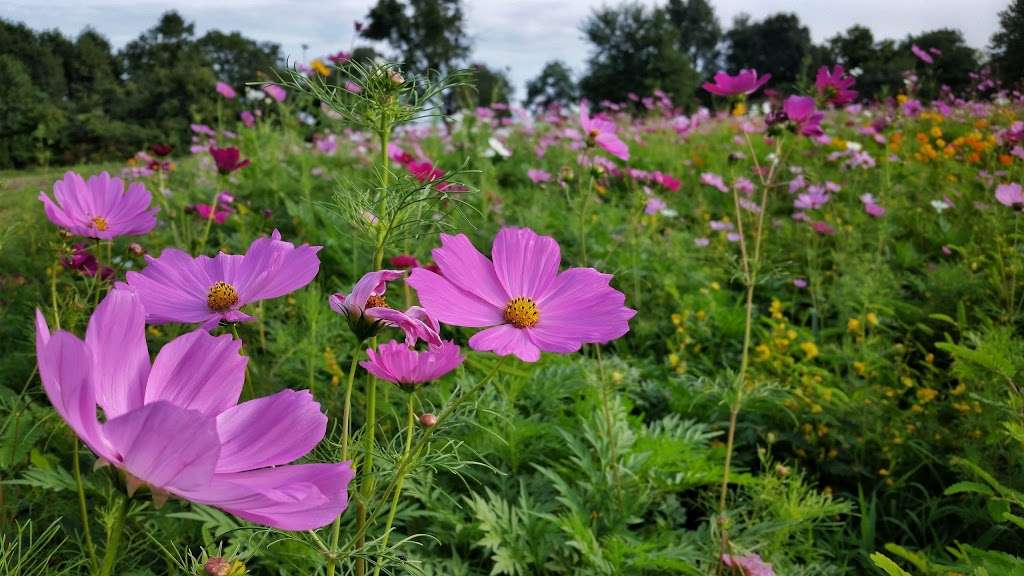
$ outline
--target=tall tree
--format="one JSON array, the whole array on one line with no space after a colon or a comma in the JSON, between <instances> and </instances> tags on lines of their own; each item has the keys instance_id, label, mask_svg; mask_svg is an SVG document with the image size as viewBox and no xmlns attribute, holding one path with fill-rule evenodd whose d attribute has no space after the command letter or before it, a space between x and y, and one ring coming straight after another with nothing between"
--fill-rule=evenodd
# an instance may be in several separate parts
<instances>
[{"instance_id":1,"label":"tall tree","mask_svg":"<svg viewBox=\"0 0 1024 576\"><path fill-rule=\"evenodd\" d=\"M993 36L991 40L992 60L1001 79L1008 84L1016 84L1024 80L1024 0L1012 0L1009 6L999 13L1000 23L1000 29Z\"/></svg>"},{"instance_id":2,"label":"tall tree","mask_svg":"<svg viewBox=\"0 0 1024 576\"><path fill-rule=\"evenodd\" d=\"M966 44L962 34L959 30L946 28L925 32L907 39L901 46L904 57L911 54L911 44L917 44L920 48L928 50L935 49L941 52L934 57L934 63L929 66L915 58L913 61L920 71L927 71L930 78L934 80L934 85L925 86L925 96L936 97L938 87L947 86L960 93L971 85L969 74L978 68L979 60L977 52Z\"/></svg>"},{"instance_id":3,"label":"tall tree","mask_svg":"<svg viewBox=\"0 0 1024 576\"><path fill-rule=\"evenodd\" d=\"M385 41L389 43L402 60L404 66L421 73L430 71L449 72L469 54L464 15L460 0L379 0L367 15L368 24L361 34L368 39Z\"/></svg>"},{"instance_id":4,"label":"tall tree","mask_svg":"<svg viewBox=\"0 0 1024 576\"><path fill-rule=\"evenodd\" d=\"M554 60L547 63L537 77L528 81L526 88L527 92L525 102L527 106L537 105L543 107L555 104L565 105L575 102L578 98L578 89L572 78L572 73L568 66L558 60Z\"/></svg>"},{"instance_id":5,"label":"tall tree","mask_svg":"<svg viewBox=\"0 0 1024 576\"><path fill-rule=\"evenodd\" d=\"M270 42L258 42L243 36L238 32L225 33L218 30L211 30L198 40L197 44L219 79L240 89L246 82L256 81L271 74L274 69L283 63L280 45Z\"/></svg>"},{"instance_id":6,"label":"tall tree","mask_svg":"<svg viewBox=\"0 0 1024 576\"><path fill-rule=\"evenodd\" d=\"M811 48L811 39L809 29L802 25L796 14L779 13L769 16L758 22L753 22L748 15L740 15L735 19L732 28L725 34L729 47L727 62L730 70L735 71L744 68L753 68L761 72L772 73L772 85L792 85L804 76L808 67Z\"/></svg>"},{"instance_id":7,"label":"tall tree","mask_svg":"<svg viewBox=\"0 0 1024 576\"><path fill-rule=\"evenodd\" d=\"M688 55L697 70L706 77L717 71L721 54L719 49L723 36L723 31L714 9L707 0L669 0L666 9L668 16L679 32L679 49Z\"/></svg>"},{"instance_id":8,"label":"tall tree","mask_svg":"<svg viewBox=\"0 0 1024 576\"><path fill-rule=\"evenodd\" d=\"M591 46L587 72L580 82L581 93L592 100L608 99L622 101L630 92L648 94L660 88L678 100L691 98L699 81L689 58L678 50L679 33L664 10L659 8L647 8L635 2L596 10L584 24L582 29Z\"/></svg>"}]
</instances>

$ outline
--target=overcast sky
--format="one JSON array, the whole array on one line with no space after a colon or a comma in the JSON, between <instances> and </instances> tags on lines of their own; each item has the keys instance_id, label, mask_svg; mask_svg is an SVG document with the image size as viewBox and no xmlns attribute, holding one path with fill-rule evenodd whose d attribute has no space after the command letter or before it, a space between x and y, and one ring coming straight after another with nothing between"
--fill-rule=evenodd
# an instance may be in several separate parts
<instances>
[{"instance_id":1,"label":"overcast sky","mask_svg":"<svg viewBox=\"0 0 1024 576\"><path fill-rule=\"evenodd\" d=\"M0 5L0 17L25 23L35 29L56 28L72 36L91 25L119 48L155 23L162 12L173 7L194 23L200 34L209 29L238 30L249 37L281 43L284 52L292 61L303 58L302 44L308 45L308 58L351 47L353 37L352 20L363 18L375 0L4 0ZM525 81L537 74L546 61L558 58L580 71L588 53L578 26L595 9L618 0L465 0L469 33L471 37L474 59L507 70L520 91ZM757 18L780 11L795 12L810 29L814 40L819 42L857 23L873 29L876 38L902 38L911 33L943 27L961 28L969 45L983 49L997 26L997 14L1010 0L711 0L721 21L726 27L738 13L746 12ZM656 0L641 0L652 5Z\"/></svg>"}]
</instances>

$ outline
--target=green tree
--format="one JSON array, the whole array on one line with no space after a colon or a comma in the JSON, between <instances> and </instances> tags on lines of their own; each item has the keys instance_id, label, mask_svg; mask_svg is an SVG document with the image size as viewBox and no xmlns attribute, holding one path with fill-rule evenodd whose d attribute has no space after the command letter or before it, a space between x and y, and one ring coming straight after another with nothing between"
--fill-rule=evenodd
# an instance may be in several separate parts
<instances>
[{"instance_id":1,"label":"green tree","mask_svg":"<svg viewBox=\"0 0 1024 576\"><path fill-rule=\"evenodd\" d=\"M933 82L925 87L923 96L936 97L938 87L948 86L958 93L962 93L970 84L969 74L978 68L979 60L977 52L965 43L962 33L955 29L939 29L910 37L900 46L905 58L911 54L911 45L916 44L923 49L938 49L941 53L934 57L934 64L928 65L913 57L913 62L919 72L926 72Z\"/></svg>"},{"instance_id":2,"label":"green tree","mask_svg":"<svg viewBox=\"0 0 1024 576\"><path fill-rule=\"evenodd\" d=\"M417 72L424 73L432 70L444 73L453 70L469 53L461 0L379 0L367 15L368 24L361 34L367 39L386 41L397 52L405 67Z\"/></svg>"},{"instance_id":3,"label":"green tree","mask_svg":"<svg viewBox=\"0 0 1024 576\"><path fill-rule=\"evenodd\" d=\"M197 41L198 47L218 78L238 89L242 89L246 82L253 82L273 75L272 71L283 63L280 45L272 42L258 42L243 36L238 32L225 33L218 30L211 30Z\"/></svg>"},{"instance_id":4,"label":"green tree","mask_svg":"<svg viewBox=\"0 0 1024 576\"><path fill-rule=\"evenodd\" d=\"M666 9L668 16L679 32L679 49L689 56L695 68L706 78L718 70L721 55L719 48L722 41L723 33L721 26L713 7L705 0L669 0Z\"/></svg>"},{"instance_id":5,"label":"green tree","mask_svg":"<svg viewBox=\"0 0 1024 576\"><path fill-rule=\"evenodd\" d=\"M0 77L5 78L0 84L0 167L20 167L30 164L35 160L36 146L34 133L42 116L40 92L33 84L27 69L18 59L6 54L0 54Z\"/></svg>"},{"instance_id":6,"label":"green tree","mask_svg":"<svg viewBox=\"0 0 1024 576\"><path fill-rule=\"evenodd\" d=\"M847 70L857 73L856 87L862 99L868 99L888 96L899 90L902 84L901 72L914 66L913 57L909 53L901 53L897 44L890 40L876 42L870 29L856 24L840 34L835 35L827 41L827 59L816 61L814 67L825 65L830 66L835 63L842 64Z\"/></svg>"},{"instance_id":7,"label":"green tree","mask_svg":"<svg viewBox=\"0 0 1024 576\"><path fill-rule=\"evenodd\" d=\"M537 77L528 81L526 88L527 92L525 102L526 106L535 106L545 107L555 104L566 105L578 101L578 89L572 78L572 72L567 65L557 59L547 63Z\"/></svg>"},{"instance_id":8,"label":"green tree","mask_svg":"<svg viewBox=\"0 0 1024 576\"><path fill-rule=\"evenodd\" d=\"M157 25L129 43L122 52L126 82L129 118L140 126L157 130L170 142L179 146L185 144L190 121L201 118L209 119L214 116L214 86L216 78L194 36L194 25L185 21L176 11L164 13Z\"/></svg>"},{"instance_id":9,"label":"green tree","mask_svg":"<svg viewBox=\"0 0 1024 576\"><path fill-rule=\"evenodd\" d=\"M732 28L725 34L729 48L727 58L728 68L733 72L743 68L754 68L760 73L772 73L772 85L778 87L791 86L804 77L809 60L812 45L809 29L801 24L797 14L780 13L769 16L758 22L751 21L749 15L740 15L734 20Z\"/></svg>"},{"instance_id":10,"label":"green tree","mask_svg":"<svg viewBox=\"0 0 1024 576\"><path fill-rule=\"evenodd\" d=\"M648 94L659 88L679 100L690 99L699 81L689 58L678 50L679 32L663 9L646 7L634 2L595 11L583 25L582 30L592 47L586 75L580 80L580 88L583 95L593 100L607 99L620 101L625 100L629 92Z\"/></svg>"},{"instance_id":11,"label":"green tree","mask_svg":"<svg viewBox=\"0 0 1024 576\"><path fill-rule=\"evenodd\" d=\"M996 66L999 77L1008 84L1018 84L1024 77L1024 0L1012 0L1009 6L999 13L1000 23L1000 29L993 36L991 40L992 61Z\"/></svg>"}]
</instances>

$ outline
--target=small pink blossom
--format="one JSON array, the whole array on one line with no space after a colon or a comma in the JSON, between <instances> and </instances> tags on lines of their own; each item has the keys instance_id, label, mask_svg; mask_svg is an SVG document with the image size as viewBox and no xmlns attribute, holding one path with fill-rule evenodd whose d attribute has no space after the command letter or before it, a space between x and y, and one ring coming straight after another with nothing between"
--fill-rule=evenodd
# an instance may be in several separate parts
<instances>
[{"instance_id":1,"label":"small pink blossom","mask_svg":"<svg viewBox=\"0 0 1024 576\"><path fill-rule=\"evenodd\" d=\"M713 173L702 173L700 178L701 183L714 188L723 193L728 193L729 189L721 176Z\"/></svg>"},{"instance_id":2,"label":"small pink blossom","mask_svg":"<svg viewBox=\"0 0 1024 576\"><path fill-rule=\"evenodd\" d=\"M1022 191L1022 186L1018 183L1007 184L999 185L996 190L995 195L998 202L1008 207L1020 206L1024 207L1024 191Z\"/></svg>"},{"instance_id":3,"label":"small pink blossom","mask_svg":"<svg viewBox=\"0 0 1024 576\"><path fill-rule=\"evenodd\" d=\"M226 83L219 80L216 84L216 90L220 95L226 99L232 99L236 98L237 94L233 87Z\"/></svg>"},{"instance_id":4,"label":"small pink blossom","mask_svg":"<svg viewBox=\"0 0 1024 576\"><path fill-rule=\"evenodd\" d=\"M759 78L757 72L752 69L743 69L734 77L721 70L714 75L714 82L708 82L703 85L704 90L719 96L736 96L752 94L770 80L772 74L765 74Z\"/></svg>"}]
</instances>

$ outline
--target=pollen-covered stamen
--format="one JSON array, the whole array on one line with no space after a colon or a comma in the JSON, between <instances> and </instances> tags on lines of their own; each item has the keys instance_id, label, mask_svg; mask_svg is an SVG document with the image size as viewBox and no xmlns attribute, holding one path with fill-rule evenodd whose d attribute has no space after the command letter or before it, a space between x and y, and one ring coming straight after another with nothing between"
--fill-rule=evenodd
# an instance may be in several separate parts
<instances>
[{"instance_id":1,"label":"pollen-covered stamen","mask_svg":"<svg viewBox=\"0 0 1024 576\"><path fill-rule=\"evenodd\" d=\"M238 293L235 287L223 281L218 281L211 286L208 293L207 304L210 309L217 312L224 312L230 310L234 305L238 303L239 297Z\"/></svg>"},{"instance_id":2,"label":"pollen-covered stamen","mask_svg":"<svg viewBox=\"0 0 1024 576\"><path fill-rule=\"evenodd\" d=\"M375 308L389 308L385 295L372 295L367 298L365 306L366 309Z\"/></svg>"},{"instance_id":3,"label":"pollen-covered stamen","mask_svg":"<svg viewBox=\"0 0 1024 576\"><path fill-rule=\"evenodd\" d=\"M511 300L506 306L504 312L504 317L506 321L518 328L528 328L537 324L540 318L539 310L534 300L526 297L518 297Z\"/></svg>"},{"instance_id":4,"label":"pollen-covered stamen","mask_svg":"<svg viewBox=\"0 0 1024 576\"><path fill-rule=\"evenodd\" d=\"M91 226L98 231L102 232L108 230L108 223L106 219L98 216L91 219Z\"/></svg>"}]
</instances>

